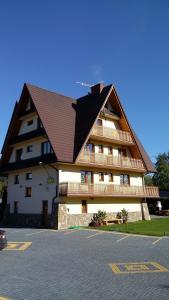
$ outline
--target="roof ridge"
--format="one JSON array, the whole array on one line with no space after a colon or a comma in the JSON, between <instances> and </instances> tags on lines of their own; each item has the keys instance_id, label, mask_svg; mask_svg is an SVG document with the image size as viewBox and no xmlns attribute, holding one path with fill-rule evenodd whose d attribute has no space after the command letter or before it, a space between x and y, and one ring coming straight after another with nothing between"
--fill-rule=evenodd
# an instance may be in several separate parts
<instances>
[{"instance_id":1,"label":"roof ridge","mask_svg":"<svg viewBox=\"0 0 169 300\"><path fill-rule=\"evenodd\" d=\"M56 95L66 98L67 98L73 101L76 101L76 99L72 97L63 95L64 94L57 93L53 91L51 91L47 89L40 87L39 86L28 83L25 82L24 84L29 90L29 87L32 87L46 92Z\"/></svg>"}]
</instances>

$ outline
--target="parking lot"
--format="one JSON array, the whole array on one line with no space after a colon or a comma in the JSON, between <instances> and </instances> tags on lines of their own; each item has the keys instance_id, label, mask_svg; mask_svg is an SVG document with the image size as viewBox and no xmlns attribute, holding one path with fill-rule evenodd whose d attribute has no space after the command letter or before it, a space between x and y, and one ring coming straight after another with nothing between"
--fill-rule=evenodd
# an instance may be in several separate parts
<instances>
[{"instance_id":1,"label":"parking lot","mask_svg":"<svg viewBox=\"0 0 169 300\"><path fill-rule=\"evenodd\" d=\"M31 300L46 299L127 299L168 299L169 291L169 238L147 237L134 236L129 234L104 232L85 230L70 230L60 231L40 229L12 228L6 228L8 243L8 248L0 252L0 299Z\"/></svg>"}]
</instances>

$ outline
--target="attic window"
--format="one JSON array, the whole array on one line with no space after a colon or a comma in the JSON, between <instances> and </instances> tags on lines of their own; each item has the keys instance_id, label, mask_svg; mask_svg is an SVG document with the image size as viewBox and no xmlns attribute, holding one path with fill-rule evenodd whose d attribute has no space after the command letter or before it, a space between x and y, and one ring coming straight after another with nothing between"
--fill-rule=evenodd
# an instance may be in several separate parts
<instances>
[{"instance_id":1,"label":"attic window","mask_svg":"<svg viewBox=\"0 0 169 300\"><path fill-rule=\"evenodd\" d=\"M31 126L33 123L33 119L28 121L27 122L27 126Z\"/></svg>"},{"instance_id":2,"label":"attic window","mask_svg":"<svg viewBox=\"0 0 169 300\"><path fill-rule=\"evenodd\" d=\"M26 107L26 111L29 111L31 108L31 101L29 100Z\"/></svg>"}]
</instances>

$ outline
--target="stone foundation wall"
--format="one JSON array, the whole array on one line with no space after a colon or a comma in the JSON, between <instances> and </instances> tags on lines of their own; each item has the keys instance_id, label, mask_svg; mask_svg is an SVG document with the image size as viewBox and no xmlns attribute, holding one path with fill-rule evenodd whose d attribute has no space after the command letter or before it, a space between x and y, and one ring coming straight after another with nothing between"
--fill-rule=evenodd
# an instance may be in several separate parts
<instances>
[{"instance_id":1,"label":"stone foundation wall","mask_svg":"<svg viewBox=\"0 0 169 300\"><path fill-rule=\"evenodd\" d=\"M93 214L67 214L67 227L74 226L88 226L93 216ZM128 217L128 222L132 222L142 220L142 213L140 212L129 212ZM111 217L116 217L117 213L107 213L107 218L108 216L111 220Z\"/></svg>"},{"instance_id":2,"label":"stone foundation wall","mask_svg":"<svg viewBox=\"0 0 169 300\"><path fill-rule=\"evenodd\" d=\"M46 228L50 227L51 217L49 214L47 218L46 217L45 224L41 214L10 214L7 219L3 223L6 225L22 226L25 227L42 227Z\"/></svg>"}]
</instances>

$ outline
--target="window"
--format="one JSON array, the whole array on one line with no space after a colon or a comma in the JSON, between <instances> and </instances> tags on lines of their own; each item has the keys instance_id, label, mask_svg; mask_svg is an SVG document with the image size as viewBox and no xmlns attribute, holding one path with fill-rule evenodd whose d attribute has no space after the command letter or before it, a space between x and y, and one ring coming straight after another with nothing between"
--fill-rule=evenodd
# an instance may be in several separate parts
<instances>
[{"instance_id":1,"label":"window","mask_svg":"<svg viewBox=\"0 0 169 300\"><path fill-rule=\"evenodd\" d=\"M25 192L25 197L31 197L32 195L32 188L30 187L26 187Z\"/></svg>"},{"instance_id":2,"label":"window","mask_svg":"<svg viewBox=\"0 0 169 300\"><path fill-rule=\"evenodd\" d=\"M82 213L87 213L87 201L86 200L82 200Z\"/></svg>"},{"instance_id":3,"label":"window","mask_svg":"<svg viewBox=\"0 0 169 300\"><path fill-rule=\"evenodd\" d=\"M111 155L112 155L112 146L108 146L108 154Z\"/></svg>"},{"instance_id":4,"label":"window","mask_svg":"<svg viewBox=\"0 0 169 300\"><path fill-rule=\"evenodd\" d=\"M120 177L120 184L123 185L129 185L130 184L130 180L129 175L125 174L121 174Z\"/></svg>"},{"instance_id":5,"label":"window","mask_svg":"<svg viewBox=\"0 0 169 300\"><path fill-rule=\"evenodd\" d=\"M15 175L14 180L14 184L19 184L19 175Z\"/></svg>"},{"instance_id":6,"label":"window","mask_svg":"<svg viewBox=\"0 0 169 300\"><path fill-rule=\"evenodd\" d=\"M113 175L114 174L110 173L109 172L108 177L109 182L113 182L114 180Z\"/></svg>"},{"instance_id":7,"label":"window","mask_svg":"<svg viewBox=\"0 0 169 300\"><path fill-rule=\"evenodd\" d=\"M104 176L103 172L99 172L98 175L99 173L99 181L104 181Z\"/></svg>"},{"instance_id":8,"label":"window","mask_svg":"<svg viewBox=\"0 0 169 300\"><path fill-rule=\"evenodd\" d=\"M97 120L97 125L100 126L102 126L102 120L100 119Z\"/></svg>"},{"instance_id":9,"label":"window","mask_svg":"<svg viewBox=\"0 0 169 300\"><path fill-rule=\"evenodd\" d=\"M47 141L45 142L43 142L42 145L42 155L47 155L45 154L53 153L53 150L50 143Z\"/></svg>"},{"instance_id":10,"label":"window","mask_svg":"<svg viewBox=\"0 0 169 300\"><path fill-rule=\"evenodd\" d=\"M39 117L38 119L38 128L43 128L42 122L41 121Z\"/></svg>"},{"instance_id":11,"label":"window","mask_svg":"<svg viewBox=\"0 0 169 300\"><path fill-rule=\"evenodd\" d=\"M18 201L14 201L14 214L18 214Z\"/></svg>"},{"instance_id":12,"label":"window","mask_svg":"<svg viewBox=\"0 0 169 300\"><path fill-rule=\"evenodd\" d=\"M98 153L103 153L103 145L98 145Z\"/></svg>"},{"instance_id":13,"label":"window","mask_svg":"<svg viewBox=\"0 0 169 300\"><path fill-rule=\"evenodd\" d=\"M26 180L32 180L32 173L26 173Z\"/></svg>"},{"instance_id":14,"label":"window","mask_svg":"<svg viewBox=\"0 0 169 300\"><path fill-rule=\"evenodd\" d=\"M27 120L27 126L29 126L33 125L33 120L29 120L28 122Z\"/></svg>"},{"instance_id":15,"label":"window","mask_svg":"<svg viewBox=\"0 0 169 300\"><path fill-rule=\"evenodd\" d=\"M33 145L28 145L27 147L27 151L28 153L33 151Z\"/></svg>"},{"instance_id":16,"label":"window","mask_svg":"<svg viewBox=\"0 0 169 300\"><path fill-rule=\"evenodd\" d=\"M87 152L94 152L94 144L90 143L88 143L87 145L86 143L84 150Z\"/></svg>"},{"instance_id":17,"label":"window","mask_svg":"<svg viewBox=\"0 0 169 300\"><path fill-rule=\"evenodd\" d=\"M119 149L118 150L119 156L124 157L128 156L127 155L127 153L126 149L121 148Z\"/></svg>"},{"instance_id":18,"label":"window","mask_svg":"<svg viewBox=\"0 0 169 300\"><path fill-rule=\"evenodd\" d=\"M81 183L93 183L93 172L87 171L81 171Z\"/></svg>"},{"instance_id":19,"label":"window","mask_svg":"<svg viewBox=\"0 0 169 300\"><path fill-rule=\"evenodd\" d=\"M16 152L16 161L20 161L21 160L22 152L23 149L17 149Z\"/></svg>"}]
</instances>

